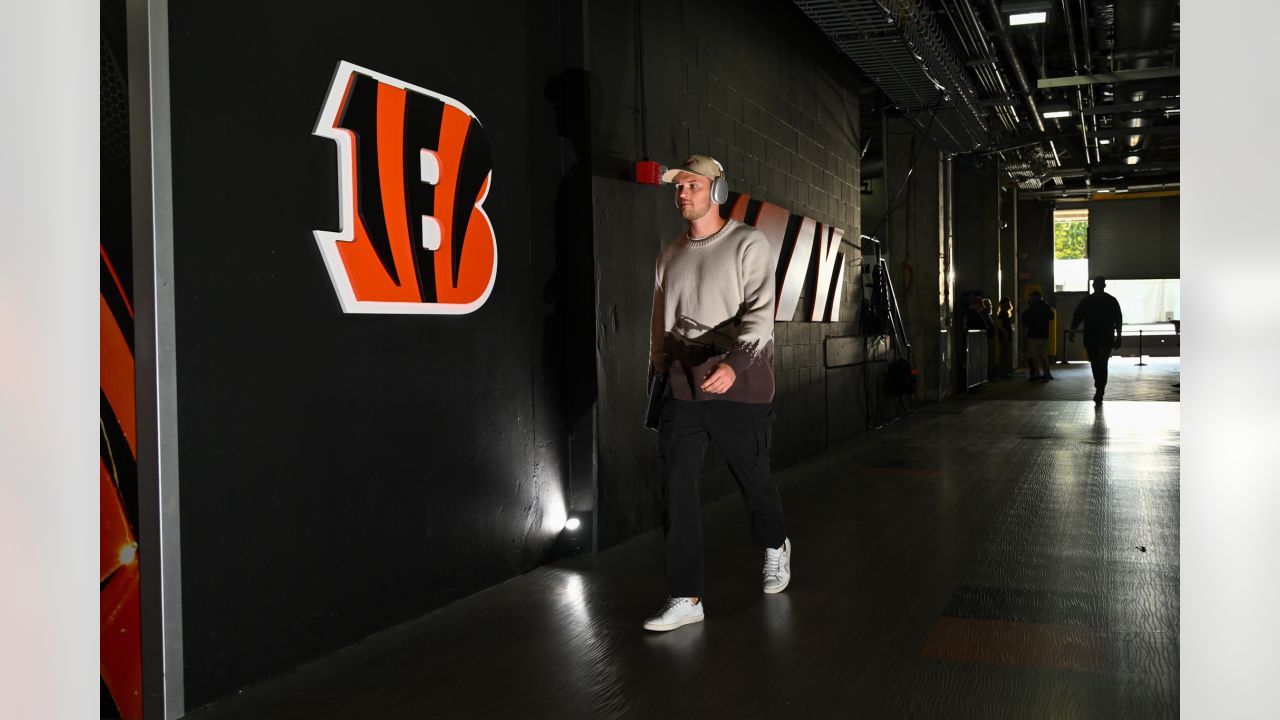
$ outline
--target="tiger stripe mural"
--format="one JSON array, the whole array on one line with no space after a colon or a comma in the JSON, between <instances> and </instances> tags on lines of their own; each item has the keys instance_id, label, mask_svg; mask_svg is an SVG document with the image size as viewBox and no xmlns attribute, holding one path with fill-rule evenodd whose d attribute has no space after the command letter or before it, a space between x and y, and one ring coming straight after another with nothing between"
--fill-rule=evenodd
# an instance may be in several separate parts
<instances>
[{"instance_id":1,"label":"tiger stripe mural","mask_svg":"<svg viewBox=\"0 0 1280 720\"><path fill-rule=\"evenodd\" d=\"M100 246L100 664L102 681L122 718L129 720L142 719L140 608L137 527L137 467L133 311L129 296L104 248Z\"/></svg>"}]
</instances>

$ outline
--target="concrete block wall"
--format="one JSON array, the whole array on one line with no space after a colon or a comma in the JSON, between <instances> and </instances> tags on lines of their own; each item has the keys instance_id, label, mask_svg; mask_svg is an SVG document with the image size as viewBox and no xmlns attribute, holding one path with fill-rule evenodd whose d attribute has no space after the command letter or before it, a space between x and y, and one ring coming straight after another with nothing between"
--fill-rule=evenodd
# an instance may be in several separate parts
<instances>
[{"instance_id":1,"label":"concrete block wall","mask_svg":"<svg viewBox=\"0 0 1280 720\"><path fill-rule=\"evenodd\" d=\"M833 78L820 79L806 75L779 85L749 68L727 64L712 42L687 31L682 42L680 113L675 159L693 152L707 152L723 162L734 190L850 231L857 225L858 193L857 101L852 87L843 86ZM825 110L833 99L846 110L839 118Z\"/></svg>"},{"instance_id":2,"label":"concrete block wall","mask_svg":"<svg viewBox=\"0 0 1280 720\"><path fill-rule=\"evenodd\" d=\"M883 224L881 234L913 352L913 360L919 371L917 400L936 401L950 391L941 330L946 326L947 310L942 286L949 267L944 245L945 182L942 153L905 118L892 114L884 120L884 140L886 177L882 192L890 202L905 183L897 204ZM907 265L910 269L910 283L908 279Z\"/></svg>"}]
</instances>

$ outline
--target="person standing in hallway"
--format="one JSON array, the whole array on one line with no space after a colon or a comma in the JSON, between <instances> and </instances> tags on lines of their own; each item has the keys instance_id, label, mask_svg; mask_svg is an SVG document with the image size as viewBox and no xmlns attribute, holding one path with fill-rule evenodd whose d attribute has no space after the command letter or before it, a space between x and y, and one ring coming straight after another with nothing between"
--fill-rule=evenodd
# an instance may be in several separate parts
<instances>
[{"instance_id":1,"label":"person standing in hallway","mask_svg":"<svg viewBox=\"0 0 1280 720\"><path fill-rule=\"evenodd\" d=\"M1117 299L1105 292L1106 280L1102 275L1093 280L1094 293L1081 300L1074 313L1068 337L1074 342L1076 328L1084 323L1084 344L1091 366L1095 384L1094 404L1101 407L1108 378L1108 364L1112 349L1121 347L1123 322L1121 309Z\"/></svg>"},{"instance_id":2,"label":"person standing in hallway","mask_svg":"<svg viewBox=\"0 0 1280 720\"><path fill-rule=\"evenodd\" d=\"M1047 382L1053 379L1049 366L1047 351L1050 328L1055 312L1044 300L1041 292L1037 290L1031 293L1028 307L1022 314L1021 319L1027 343L1026 350L1029 368L1029 380Z\"/></svg>"},{"instance_id":3,"label":"person standing in hallway","mask_svg":"<svg viewBox=\"0 0 1280 720\"><path fill-rule=\"evenodd\" d=\"M998 372L996 364L996 353L998 329L992 302L990 298L982 297L980 310L987 328L986 340L987 352L987 378L992 381L998 377Z\"/></svg>"},{"instance_id":4,"label":"person standing in hallway","mask_svg":"<svg viewBox=\"0 0 1280 720\"><path fill-rule=\"evenodd\" d=\"M1009 297L1001 297L995 318L995 326L999 350L999 354L996 376L1001 379L1011 379L1013 367L1013 346L1014 328L1012 302Z\"/></svg>"},{"instance_id":5,"label":"person standing in hallway","mask_svg":"<svg viewBox=\"0 0 1280 720\"><path fill-rule=\"evenodd\" d=\"M666 631L704 620L704 553L698 480L708 439L721 450L746 502L752 539L764 552L763 591L779 593L791 582L791 543L786 536L780 499L768 462L772 419L775 293L773 257L770 243L761 231L719 214L728 192L723 167L713 158L694 154L661 178L675 187L674 201L688 229L661 250L656 263L650 337L649 374L668 374L659 428L659 455L664 487L665 570L670 597L661 609L643 623L647 630Z\"/></svg>"},{"instance_id":6,"label":"person standing in hallway","mask_svg":"<svg viewBox=\"0 0 1280 720\"><path fill-rule=\"evenodd\" d=\"M957 366L962 386L968 387L971 368L969 366L972 356L977 353L978 343L982 343L982 347L988 347L991 341L990 337L994 330L989 314L984 313L981 295L976 295L971 298L968 308L957 316L960 322L958 348L960 361ZM971 331L983 331L983 335L978 337ZM984 379L990 376L988 372Z\"/></svg>"}]
</instances>

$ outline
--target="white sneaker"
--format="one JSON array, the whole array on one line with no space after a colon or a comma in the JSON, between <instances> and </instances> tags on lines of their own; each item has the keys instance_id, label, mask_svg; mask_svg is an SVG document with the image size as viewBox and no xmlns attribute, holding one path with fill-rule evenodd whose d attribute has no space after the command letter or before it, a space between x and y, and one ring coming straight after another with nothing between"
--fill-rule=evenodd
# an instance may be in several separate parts
<instances>
[{"instance_id":1,"label":"white sneaker","mask_svg":"<svg viewBox=\"0 0 1280 720\"><path fill-rule=\"evenodd\" d=\"M661 610L655 615L647 619L644 623L644 628L653 631L668 631L676 629L684 625L703 621L704 617L703 605L701 601L695 604L691 597L670 597L666 602Z\"/></svg>"},{"instance_id":2,"label":"white sneaker","mask_svg":"<svg viewBox=\"0 0 1280 720\"><path fill-rule=\"evenodd\" d=\"M763 589L765 593L779 593L787 587L791 578L790 562L791 556L791 544L789 539L784 539L784 546L779 549L766 549L763 573Z\"/></svg>"}]
</instances>

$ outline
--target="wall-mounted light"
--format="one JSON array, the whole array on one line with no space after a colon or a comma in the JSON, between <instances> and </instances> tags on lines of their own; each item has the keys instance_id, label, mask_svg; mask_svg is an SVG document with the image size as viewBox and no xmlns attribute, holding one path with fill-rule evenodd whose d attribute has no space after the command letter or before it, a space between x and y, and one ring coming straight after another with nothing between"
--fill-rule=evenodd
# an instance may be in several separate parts
<instances>
[{"instance_id":1,"label":"wall-mounted light","mask_svg":"<svg viewBox=\"0 0 1280 720\"><path fill-rule=\"evenodd\" d=\"M591 534L591 527L592 513L588 511L572 511L567 516L563 528L563 532L568 535Z\"/></svg>"},{"instance_id":2,"label":"wall-mounted light","mask_svg":"<svg viewBox=\"0 0 1280 720\"><path fill-rule=\"evenodd\" d=\"M1041 24L1047 22L1047 14L1051 4L1050 0L1006 0L1001 7L1003 14L1008 15L1008 24L1012 26L1034 24Z\"/></svg>"},{"instance_id":3,"label":"wall-mounted light","mask_svg":"<svg viewBox=\"0 0 1280 720\"><path fill-rule=\"evenodd\" d=\"M592 511L575 510L567 513L557 537L553 553L559 557L568 557L577 556L583 553L591 553L595 551L595 536Z\"/></svg>"}]
</instances>

